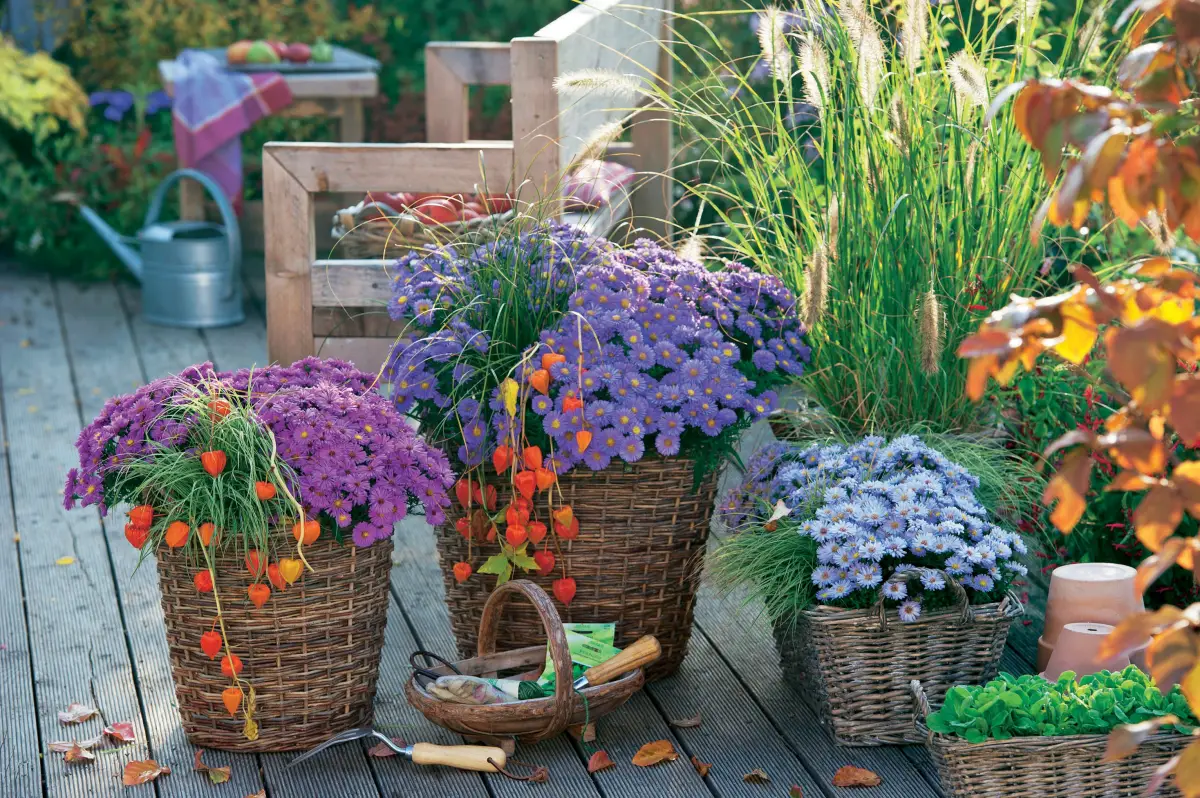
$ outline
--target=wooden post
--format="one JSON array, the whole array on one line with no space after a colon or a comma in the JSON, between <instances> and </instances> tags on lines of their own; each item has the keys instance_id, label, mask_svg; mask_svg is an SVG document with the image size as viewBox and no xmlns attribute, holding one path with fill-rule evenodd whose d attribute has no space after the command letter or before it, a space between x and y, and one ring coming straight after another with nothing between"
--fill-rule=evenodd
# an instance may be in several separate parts
<instances>
[{"instance_id":1,"label":"wooden post","mask_svg":"<svg viewBox=\"0 0 1200 798\"><path fill-rule=\"evenodd\" d=\"M346 97L338 100L338 106L340 141L350 143L357 143L365 140L365 118L363 101L362 97Z\"/></svg>"},{"instance_id":2,"label":"wooden post","mask_svg":"<svg viewBox=\"0 0 1200 798\"><path fill-rule=\"evenodd\" d=\"M558 42L535 37L523 37L511 40L511 57L514 181L518 188L517 197L520 202L536 206L541 215L553 218L560 215L562 204L560 187L561 171L558 132L559 102L552 84L558 72Z\"/></svg>"},{"instance_id":3,"label":"wooden post","mask_svg":"<svg viewBox=\"0 0 1200 798\"><path fill-rule=\"evenodd\" d=\"M427 47L425 51L425 76L426 80L425 103L427 142L465 142L468 137L469 126L468 87L443 60L436 49Z\"/></svg>"},{"instance_id":4,"label":"wooden post","mask_svg":"<svg viewBox=\"0 0 1200 798\"><path fill-rule=\"evenodd\" d=\"M268 342L268 357L272 361L288 364L314 353L312 313L312 264L315 253L315 245L312 196L302 183L277 160L269 143L263 150L264 217L266 288Z\"/></svg>"},{"instance_id":5,"label":"wooden post","mask_svg":"<svg viewBox=\"0 0 1200 798\"><path fill-rule=\"evenodd\" d=\"M663 239L667 239L672 228L672 135L673 125L670 111L651 105L635 113L631 121L631 136L634 152L640 156L636 167L640 173L631 201L634 225L654 234ZM658 88L670 91L673 63L670 50L674 39L670 14L664 16L660 40L660 50L656 72Z\"/></svg>"}]
</instances>

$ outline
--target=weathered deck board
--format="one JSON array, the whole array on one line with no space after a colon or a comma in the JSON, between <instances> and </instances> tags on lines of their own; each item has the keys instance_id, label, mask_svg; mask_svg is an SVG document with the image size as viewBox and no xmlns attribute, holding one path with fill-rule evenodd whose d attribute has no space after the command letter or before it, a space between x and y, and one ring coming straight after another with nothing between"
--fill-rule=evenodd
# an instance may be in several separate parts
<instances>
[{"instance_id":1,"label":"weathered deck board","mask_svg":"<svg viewBox=\"0 0 1200 798\"><path fill-rule=\"evenodd\" d=\"M72 442L78 434L80 421L51 280L0 272L0 317L8 322L0 328L0 380L3 390L13 500L24 573L39 721L44 745L53 740L89 737L98 733L106 722L132 722L138 741L119 753L101 756L86 766L66 765L58 755L46 755L46 790L53 798L110 794L117 788L125 761L154 755L147 741L146 729L112 577L112 565L95 511L68 512L62 508L61 487L65 472L78 462ZM61 727L55 713L75 701L96 705L103 715L73 728ZM130 797L156 795L153 784L125 790ZM62 557L75 557L71 564L55 564Z\"/></svg>"},{"instance_id":2,"label":"weathered deck board","mask_svg":"<svg viewBox=\"0 0 1200 798\"><path fill-rule=\"evenodd\" d=\"M395 540L397 554L392 576L393 593L405 611L420 648L453 659L456 651L433 547L432 531L420 518L409 518L398 525ZM535 746L519 746L515 756L518 760L545 765L552 775L548 783L530 786L494 776L488 778L488 786L495 796L560 796L564 798L582 798L601 795L569 738L561 736L539 743ZM419 610L410 613L410 607Z\"/></svg>"},{"instance_id":3,"label":"weathered deck board","mask_svg":"<svg viewBox=\"0 0 1200 798\"><path fill-rule=\"evenodd\" d=\"M8 418L0 411L0 707L4 707L6 719L0 730L0 795L25 796L41 795L43 791L37 707L34 692L29 630L26 623L16 521L14 516L8 460L4 453L7 427L11 424L26 423L26 419ZM0 326L8 324L10 320L0 315Z\"/></svg>"},{"instance_id":4,"label":"weathered deck board","mask_svg":"<svg viewBox=\"0 0 1200 798\"><path fill-rule=\"evenodd\" d=\"M104 524L128 637L137 667L139 684L146 711L151 744L160 760L186 772L196 749L188 741L180 725L161 608L161 599L154 562L149 560L138 567L139 553L124 540L121 514L114 512ZM107 397L128 391L131 378L140 384L162 374L112 368L114 363L138 363L131 327L126 323L120 296L113 285L105 284L84 288L61 281L56 287L62 314L70 365L78 389L81 413L85 422L98 414ZM228 791L246 795L262 789L258 759L254 755L204 751L204 761L211 766L229 765L233 771ZM188 776L163 780L157 785L161 798L195 796L196 786Z\"/></svg>"},{"instance_id":5,"label":"weathered deck board","mask_svg":"<svg viewBox=\"0 0 1200 798\"><path fill-rule=\"evenodd\" d=\"M881 775L889 788L909 798L936 798L937 792L916 771L901 749L890 747L842 749L837 747L815 714L797 693L783 681L771 630L758 605L748 604L742 594L720 595L705 587L698 602L697 619L703 632L738 675L748 691L823 785L830 785L833 774L843 765L852 764L871 769ZM831 795L852 796L855 792L824 786Z\"/></svg>"}]
</instances>

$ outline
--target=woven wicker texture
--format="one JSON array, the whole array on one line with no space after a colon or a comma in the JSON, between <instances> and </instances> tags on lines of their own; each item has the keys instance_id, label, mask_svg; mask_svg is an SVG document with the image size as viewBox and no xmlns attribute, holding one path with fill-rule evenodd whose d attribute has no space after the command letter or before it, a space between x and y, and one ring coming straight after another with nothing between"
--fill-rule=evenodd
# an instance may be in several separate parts
<instances>
[{"instance_id":1,"label":"woven wicker texture","mask_svg":"<svg viewBox=\"0 0 1200 798\"><path fill-rule=\"evenodd\" d=\"M251 579L242 557L232 552L218 554L214 565L230 647L245 665L241 678L255 689L259 738L253 742L243 738L243 716L231 717L223 706L221 694L232 682L220 672L221 657L210 659L200 649L200 637L215 621L214 595L198 593L192 581L196 568L182 553L160 551L158 562L163 607L174 680L183 728L192 744L215 749L264 752L309 749L336 733L370 723L387 612L392 542L380 542L362 549L321 539L304 550L313 569L282 592L273 589L269 601L259 610L249 602L246 591Z\"/></svg>"},{"instance_id":2,"label":"woven wicker texture","mask_svg":"<svg viewBox=\"0 0 1200 798\"><path fill-rule=\"evenodd\" d=\"M567 622L617 622L617 646L622 648L645 634L656 636L663 647L663 657L646 671L650 680L672 674L683 660L692 628L694 604L716 491L716 473L708 474L694 493L694 463L688 459L648 457L633 464L617 463L602 471L573 470L561 479L562 502L571 505L581 528L577 540L558 542L570 576L577 581L577 593L569 606L557 605L558 611ZM447 602L460 656L469 658L476 650L479 619L495 578L477 575L458 585L451 572L452 563L468 559L468 543L454 528L461 509L457 504L437 535ZM498 640L501 650L530 646L546 640L542 622L530 606L510 604L505 613ZM521 573L550 592L553 580L563 575L560 566L549 577ZM502 508L509 501L509 489L501 487L499 501ZM482 563L480 547L473 546L473 566ZM488 483L505 484L494 474L489 474ZM544 508L545 498L538 496L538 507Z\"/></svg>"},{"instance_id":3,"label":"woven wicker texture","mask_svg":"<svg viewBox=\"0 0 1200 798\"><path fill-rule=\"evenodd\" d=\"M981 683L995 675L1012 619L1021 613L1020 601L1008 596L1002 602L970 607L968 620L959 608L926 613L914 623L902 623L894 618L884 625L876 610L850 610L820 607L802 613L794 626L776 625L775 634L785 678L805 695L811 696L821 717L840 744L858 746L913 743L923 739L914 731L910 680L919 680L933 701L940 702L951 685Z\"/></svg>"},{"instance_id":4,"label":"woven wicker texture","mask_svg":"<svg viewBox=\"0 0 1200 798\"><path fill-rule=\"evenodd\" d=\"M415 675L404 685L407 700L432 722L473 739L498 744L513 736L522 743L532 743L558 735L569 726L590 722L620 707L645 683L642 669L636 669L608 683L574 692L570 679L557 678L553 697L479 706L448 703L435 699L421 688ZM544 668L548 641L557 674L571 673L571 659L565 632L553 600L537 585L527 580L513 580L491 592L480 622L479 656L454 664L461 674L490 676L509 671L527 671L525 678L536 678ZM506 605L531 608L543 625L540 644L513 651L496 654L496 640ZM509 596L524 596L530 604L514 605L508 602ZM449 675L450 668L440 666L435 672Z\"/></svg>"},{"instance_id":5,"label":"woven wicker texture","mask_svg":"<svg viewBox=\"0 0 1200 798\"><path fill-rule=\"evenodd\" d=\"M361 222L352 214L341 210L335 217L334 236L338 239L335 252L339 258L354 259L386 259L397 258L431 244L466 243L483 243L492 228L509 216L501 215L439 225L424 225L408 214L400 215L388 208L388 218Z\"/></svg>"},{"instance_id":6,"label":"woven wicker texture","mask_svg":"<svg viewBox=\"0 0 1200 798\"><path fill-rule=\"evenodd\" d=\"M992 740L981 743L969 743L957 737L931 733L921 721L931 710L922 685L914 685L917 704L916 731L929 748L938 770L943 790L948 798L1012 798L1016 796L1035 796L1039 798L1136 798L1144 795L1155 771L1191 741L1187 736L1166 732L1153 735L1140 745L1136 753L1120 761L1103 762L1108 736L1101 734L1054 737L1019 737L1004 741ZM1172 781L1156 791L1158 796L1180 796Z\"/></svg>"}]
</instances>

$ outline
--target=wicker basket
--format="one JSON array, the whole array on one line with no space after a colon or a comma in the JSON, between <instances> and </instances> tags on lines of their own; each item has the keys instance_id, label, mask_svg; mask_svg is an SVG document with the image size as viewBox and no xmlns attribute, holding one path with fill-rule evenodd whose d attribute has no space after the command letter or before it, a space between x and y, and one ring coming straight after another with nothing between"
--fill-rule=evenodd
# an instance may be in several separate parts
<instances>
[{"instance_id":1,"label":"wicker basket","mask_svg":"<svg viewBox=\"0 0 1200 798\"><path fill-rule=\"evenodd\" d=\"M336 242L336 256L347 259L393 259L430 245L444 245L454 243L482 243L498 226L512 216L511 212L444 224L424 224L411 214L401 213L383 203L366 203L338 211L333 218L333 237ZM381 211L387 215L386 219L374 218L364 221L364 211L369 209Z\"/></svg>"},{"instance_id":2,"label":"wicker basket","mask_svg":"<svg viewBox=\"0 0 1200 798\"><path fill-rule=\"evenodd\" d=\"M646 671L651 681L674 672L683 660L692 627L694 603L714 503L717 475L710 472L694 492L694 462L688 459L650 456L631 464L619 462L600 472L577 469L560 478L563 503L571 505L581 528L577 540L560 542L570 575L576 580L577 593L569 606L558 608L568 622L617 622L616 645L622 648L644 635L653 635L662 643L663 657ZM462 509L456 505L436 534L447 602L460 656L469 658L476 650L478 629L473 620L480 617L495 580L476 575L459 585L452 575L450 565L468 558L468 543L454 527ZM513 606L507 611L499 638L502 649L526 647L544 639L543 623L531 608ZM527 576L548 591L562 569L547 577ZM508 488L500 487L500 507L509 502ZM490 472L487 482L504 486L506 481Z\"/></svg>"},{"instance_id":3,"label":"wicker basket","mask_svg":"<svg viewBox=\"0 0 1200 798\"><path fill-rule=\"evenodd\" d=\"M242 735L243 717L231 717L222 704L222 691L232 682L220 672L220 658L210 659L200 649L200 635L210 629L215 618L213 594L198 593L192 581L197 565L179 552L160 551L158 562L164 616L178 704L184 730L191 744L214 749L264 752L309 749L336 733L370 723L386 620L392 545L388 541L361 548L322 539L305 549L305 556L314 569L284 591L274 590L261 610L252 606L245 595L250 579L241 555L229 550L215 555L216 580L230 646L245 664L241 678L255 689L259 738L251 742Z\"/></svg>"},{"instance_id":4,"label":"wicker basket","mask_svg":"<svg viewBox=\"0 0 1200 798\"><path fill-rule=\"evenodd\" d=\"M1051 737L1019 737L1004 741L992 740L981 743L970 743L959 738L930 732L922 720L932 711L921 683L915 681L911 686L917 707L915 730L929 748L937 768L944 793L949 798L1012 798L1016 796L1034 796L1038 798L1136 798L1145 795L1156 770L1189 743L1193 738L1175 733L1156 733L1142 742L1136 753L1119 761L1103 762L1108 736L1100 734ZM1179 792L1172 783L1157 791L1157 795L1179 796Z\"/></svg>"},{"instance_id":5,"label":"wicker basket","mask_svg":"<svg viewBox=\"0 0 1200 798\"><path fill-rule=\"evenodd\" d=\"M813 701L820 716L838 742L851 747L921 742L913 727L910 682L918 679L939 702L952 685L981 683L995 675L1012 620L1023 612L1021 602L1011 594L998 603L970 606L962 586L947 577L947 584L956 588L958 607L926 613L914 623L889 622L882 600L871 609L851 610L822 606L801 613L794 624L776 623L775 634L785 679Z\"/></svg>"},{"instance_id":6,"label":"wicker basket","mask_svg":"<svg viewBox=\"0 0 1200 798\"><path fill-rule=\"evenodd\" d=\"M611 682L575 691L571 682L572 664L565 631L552 599L537 585L527 580L513 580L492 591L484 607L479 626L478 656L454 664L463 675L494 677L502 672L521 671L513 678L537 678L545 668L547 641L557 675L553 697L490 705L467 705L444 702L433 697L419 685L416 673L405 685L405 694L410 704L435 724L464 735L470 740L503 746L514 738L523 743L532 743L558 735L569 727L591 722L625 704L645 682L643 670L638 668ZM515 594L525 596L544 625L541 644L496 654L497 631L502 627L502 612L509 597ZM431 669L436 673L447 675L453 671L443 666Z\"/></svg>"}]
</instances>

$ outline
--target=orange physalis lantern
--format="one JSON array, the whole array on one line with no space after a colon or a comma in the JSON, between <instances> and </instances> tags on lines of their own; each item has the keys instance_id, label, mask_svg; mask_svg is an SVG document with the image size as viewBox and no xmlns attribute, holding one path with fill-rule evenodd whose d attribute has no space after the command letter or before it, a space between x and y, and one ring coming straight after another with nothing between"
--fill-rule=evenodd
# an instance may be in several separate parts
<instances>
[{"instance_id":1,"label":"orange physalis lantern","mask_svg":"<svg viewBox=\"0 0 1200 798\"><path fill-rule=\"evenodd\" d=\"M202 523L198 528L198 534L203 546L209 546L215 533L215 525L210 522Z\"/></svg>"},{"instance_id":2,"label":"orange physalis lantern","mask_svg":"<svg viewBox=\"0 0 1200 798\"><path fill-rule=\"evenodd\" d=\"M140 549L146 541L149 533L147 528L128 523L125 527L124 533L127 540L133 547Z\"/></svg>"},{"instance_id":3,"label":"orange physalis lantern","mask_svg":"<svg viewBox=\"0 0 1200 798\"><path fill-rule=\"evenodd\" d=\"M574 579L570 577L566 577L555 580L552 584L552 590L556 598L564 604L570 604L576 593L576 583Z\"/></svg>"},{"instance_id":4,"label":"orange physalis lantern","mask_svg":"<svg viewBox=\"0 0 1200 798\"><path fill-rule=\"evenodd\" d=\"M467 580L470 576L472 572L472 566L466 562L459 562L454 564L453 569L454 575L457 582L461 583Z\"/></svg>"},{"instance_id":5,"label":"orange physalis lantern","mask_svg":"<svg viewBox=\"0 0 1200 798\"><path fill-rule=\"evenodd\" d=\"M535 545L540 543L545 537L547 533L547 526L543 523L538 521L534 521L529 523L527 527L528 537Z\"/></svg>"},{"instance_id":6,"label":"orange physalis lantern","mask_svg":"<svg viewBox=\"0 0 1200 798\"><path fill-rule=\"evenodd\" d=\"M266 501L275 497L276 493L276 489L273 483L262 481L256 481L255 486L256 497L262 501Z\"/></svg>"},{"instance_id":7,"label":"orange physalis lantern","mask_svg":"<svg viewBox=\"0 0 1200 798\"><path fill-rule=\"evenodd\" d=\"M523 451L523 464L524 468L535 471L542 468L543 462L543 456L540 447L536 446L527 446Z\"/></svg>"},{"instance_id":8,"label":"orange physalis lantern","mask_svg":"<svg viewBox=\"0 0 1200 798\"><path fill-rule=\"evenodd\" d=\"M493 451L492 458L493 465L497 473L502 473L508 470L511 466L513 462L513 452L508 446L500 445Z\"/></svg>"},{"instance_id":9,"label":"orange physalis lantern","mask_svg":"<svg viewBox=\"0 0 1200 798\"><path fill-rule=\"evenodd\" d=\"M532 498L534 494L536 486L536 480L534 472L530 471L520 471L514 478L515 487L522 496L528 499Z\"/></svg>"},{"instance_id":10,"label":"orange physalis lantern","mask_svg":"<svg viewBox=\"0 0 1200 798\"><path fill-rule=\"evenodd\" d=\"M135 526L147 529L152 525L154 513L153 508L149 505L139 505L132 508L128 513L129 523Z\"/></svg>"},{"instance_id":11,"label":"orange physalis lantern","mask_svg":"<svg viewBox=\"0 0 1200 798\"><path fill-rule=\"evenodd\" d=\"M222 646L222 640L220 634L215 631L210 630L201 635L200 643L202 651L211 659L215 659Z\"/></svg>"},{"instance_id":12,"label":"orange physalis lantern","mask_svg":"<svg viewBox=\"0 0 1200 798\"><path fill-rule=\"evenodd\" d=\"M226 465L227 459L225 452L218 450L202 452L200 456L201 463L205 471L211 476L216 477L222 472Z\"/></svg>"},{"instance_id":13,"label":"orange physalis lantern","mask_svg":"<svg viewBox=\"0 0 1200 798\"><path fill-rule=\"evenodd\" d=\"M576 432L574 437L580 453L582 453L586 451L593 437L591 432L587 430L580 430Z\"/></svg>"},{"instance_id":14,"label":"orange physalis lantern","mask_svg":"<svg viewBox=\"0 0 1200 798\"><path fill-rule=\"evenodd\" d=\"M221 659L221 673L230 679L241 673L243 669L243 663L237 655L233 654L229 654Z\"/></svg>"},{"instance_id":15,"label":"orange physalis lantern","mask_svg":"<svg viewBox=\"0 0 1200 798\"><path fill-rule=\"evenodd\" d=\"M316 541L320 534L320 526L318 522L314 520L310 520L302 523L298 522L293 527L292 533L297 542L301 542L305 545L310 545Z\"/></svg>"},{"instance_id":16,"label":"orange physalis lantern","mask_svg":"<svg viewBox=\"0 0 1200 798\"><path fill-rule=\"evenodd\" d=\"M240 689L236 687L231 687L223 690L222 695L222 700L228 712L232 715L236 715L242 701L242 694Z\"/></svg>"},{"instance_id":17,"label":"orange physalis lantern","mask_svg":"<svg viewBox=\"0 0 1200 798\"><path fill-rule=\"evenodd\" d=\"M213 592L213 579L210 571L206 570L196 571L194 578L194 584L197 590L202 593Z\"/></svg>"},{"instance_id":18,"label":"orange physalis lantern","mask_svg":"<svg viewBox=\"0 0 1200 798\"><path fill-rule=\"evenodd\" d=\"M270 597L271 590L266 584L259 583L248 586L247 593L250 601L256 608L261 609Z\"/></svg>"},{"instance_id":19,"label":"orange physalis lantern","mask_svg":"<svg viewBox=\"0 0 1200 798\"><path fill-rule=\"evenodd\" d=\"M165 541L170 548L180 548L186 544L190 533L190 529L188 525L181 521L174 521L168 527L165 536Z\"/></svg>"}]
</instances>

